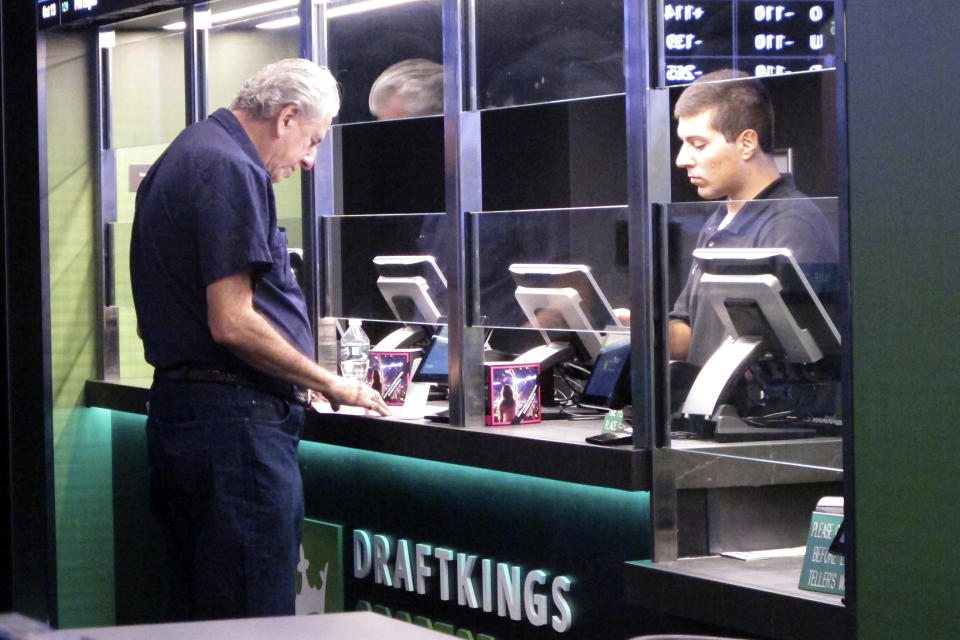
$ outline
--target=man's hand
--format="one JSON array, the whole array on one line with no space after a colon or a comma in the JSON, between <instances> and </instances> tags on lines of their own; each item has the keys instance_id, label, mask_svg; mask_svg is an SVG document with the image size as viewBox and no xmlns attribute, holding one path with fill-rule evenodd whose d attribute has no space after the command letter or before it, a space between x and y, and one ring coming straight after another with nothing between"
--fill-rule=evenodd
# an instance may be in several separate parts
<instances>
[{"instance_id":1,"label":"man's hand","mask_svg":"<svg viewBox=\"0 0 960 640\"><path fill-rule=\"evenodd\" d=\"M356 406L383 416L392 415L384 400L378 392L366 385L355 380L337 376L327 391L322 395L330 404L334 411L339 410L341 405ZM311 395L311 400L315 399Z\"/></svg>"},{"instance_id":2,"label":"man's hand","mask_svg":"<svg viewBox=\"0 0 960 640\"><path fill-rule=\"evenodd\" d=\"M244 362L265 373L311 389L311 401L315 395L326 398L336 411L343 404L357 406L382 415L390 415L389 411L380 394L361 383L338 376L324 369L291 346L253 306L253 286L249 274L241 273L220 279L207 286L208 322L212 336L217 343L227 348Z\"/></svg>"},{"instance_id":3,"label":"man's hand","mask_svg":"<svg viewBox=\"0 0 960 640\"><path fill-rule=\"evenodd\" d=\"M688 357L692 333L690 325L680 320L671 320L668 324L668 335L670 359L675 360L684 360Z\"/></svg>"}]
</instances>

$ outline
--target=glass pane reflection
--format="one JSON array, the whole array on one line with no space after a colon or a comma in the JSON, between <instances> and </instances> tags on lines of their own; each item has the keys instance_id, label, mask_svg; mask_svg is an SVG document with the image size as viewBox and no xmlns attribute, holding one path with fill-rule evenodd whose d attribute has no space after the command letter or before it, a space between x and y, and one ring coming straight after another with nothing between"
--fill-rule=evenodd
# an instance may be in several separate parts
<instances>
[{"instance_id":1,"label":"glass pane reflection","mask_svg":"<svg viewBox=\"0 0 960 640\"><path fill-rule=\"evenodd\" d=\"M439 276L422 262L397 275L396 268L390 275L422 277L425 294L441 315L447 316L447 303L444 285L447 273L440 254L445 249L432 243L433 239L438 237L433 230L443 219L441 214L409 215L382 215L330 216L321 218L325 235L339 253L339 273L330 274L329 284L333 316L397 322L406 321L424 322L424 318L404 313L409 308L406 301L399 301L393 308L388 301L391 290L383 288L379 277L387 273L374 262L375 258L383 256L423 256L432 254L439 267Z\"/></svg>"},{"instance_id":2,"label":"glass pane reflection","mask_svg":"<svg viewBox=\"0 0 960 640\"><path fill-rule=\"evenodd\" d=\"M343 101L339 119L340 124L378 119L369 108L370 91L375 82L389 67L403 61L416 60L422 61L407 78L402 95L417 94L415 98L403 101L378 111L380 120L442 113L442 76L438 67L443 61L441 0L417 0L370 10L353 12L362 2L331 2L327 9L328 59L330 68L342 87ZM401 102L408 108L399 109Z\"/></svg>"},{"instance_id":3,"label":"glass pane reflection","mask_svg":"<svg viewBox=\"0 0 960 640\"><path fill-rule=\"evenodd\" d=\"M840 434L840 341L837 329L844 312L835 245L839 213L836 197L762 201L766 207L803 212L804 217L819 218L830 237L821 238L817 247L801 241L774 247L756 247L754 243L724 242L710 231L718 223L717 202L666 204L668 260L667 287L671 321L684 320L692 329L688 354L671 363L671 408L674 413L673 426L677 436L691 433L721 442L835 436ZM759 207L742 209L738 215L760 216ZM775 255L789 248L792 258ZM753 217L739 220L746 225ZM718 238L716 246L707 237Z\"/></svg>"},{"instance_id":4,"label":"glass pane reflection","mask_svg":"<svg viewBox=\"0 0 960 640\"><path fill-rule=\"evenodd\" d=\"M528 329L518 335L495 332L501 342L496 348L510 352L519 352L543 343L544 338L559 339L550 333L542 336L532 328L603 333L618 321L611 317L612 309L629 307L626 206L598 208L474 213L470 220L476 249L473 284L478 314L475 324L490 327ZM531 265L565 265L545 268ZM593 338L584 336L579 342ZM626 332L626 328L612 330Z\"/></svg>"},{"instance_id":5,"label":"glass pane reflection","mask_svg":"<svg viewBox=\"0 0 960 640\"><path fill-rule=\"evenodd\" d=\"M130 27L117 31L117 43L112 52L111 89L113 146L117 148L133 147L170 142L183 128L185 121L183 46L182 35L160 30L159 26L147 27L142 29Z\"/></svg>"},{"instance_id":6,"label":"glass pane reflection","mask_svg":"<svg viewBox=\"0 0 960 640\"><path fill-rule=\"evenodd\" d=\"M576 98L624 92L623 55L623 0L524 0L476 0L476 58L477 108L481 109L547 102Z\"/></svg>"}]
</instances>

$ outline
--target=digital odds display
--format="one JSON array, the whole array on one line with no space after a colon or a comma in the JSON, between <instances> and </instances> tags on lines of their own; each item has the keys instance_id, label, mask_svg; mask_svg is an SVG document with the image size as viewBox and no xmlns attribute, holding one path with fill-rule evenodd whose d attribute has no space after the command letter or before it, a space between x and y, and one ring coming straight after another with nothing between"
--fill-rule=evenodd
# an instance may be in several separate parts
<instances>
[{"instance_id":1,"label":"digital odds display","mask_svg":"<svg viewBox=\"0 0 960 640\"><path fill-rule=\"evenodd\" d=\"M111 13L155 4L149 0L38 0L38 25L40 29L50 28L94 19Z\"/></svg>"},{"instance_id":2,"label":"digital odds display","mask_svg":"<svg viewBox=\"0 0 960 640\"><path fill-rule=\"evenodd\" d=\"M781 2L763 2L755 0L698 0L691 2L665 2L662 18L663 29L661 81L666 85L692 82L705 73L724 68L733 68L761 77L830 67L834 66L835 40L834 5L832 0L793 0Z\"/></svg>"},{"instance_id":3,"label":"digital odds display","mask_svg":"<svg viewBox=\"0 0 960 640\"><path fill-rule=\"evenodd\" d=\"M734 68L762 77L835 66L835 29L833 0L787 0L780 2L753 0L697 0L678 2L663 2L660 81L665 85L689 83L705 73L723 68ZM163 0L38 0L38 23L41 29L89 21L121 11L158 4Z\"/></svg>"}]
</instances>

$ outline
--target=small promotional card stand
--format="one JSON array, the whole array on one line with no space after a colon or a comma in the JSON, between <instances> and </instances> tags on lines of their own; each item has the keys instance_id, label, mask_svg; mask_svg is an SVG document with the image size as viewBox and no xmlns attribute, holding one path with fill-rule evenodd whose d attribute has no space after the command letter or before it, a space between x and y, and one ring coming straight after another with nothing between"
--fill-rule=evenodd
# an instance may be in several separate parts
<instances>
[{"instance_id":1,"label":"small promotional card stand","mask_svg":"<svg viewBox=\"0 0 960 640\"><path fill-rule=\"evenodd\" d=\"M496 362L484 364L486 395L486 426L498 426L538 423L542 421L540 388L538 381L540 367L539 363L523 364L512 362Z\"/></svg>"},{"instance_id":2,"label":"small promotional card stand","mask_svg":"<svg viewBox=\"0 0 960 640\"><path fill-rule=\"evenodd\" d=\"M825 497L819 501L812 517L800 579L799 588L826 593L842 595L845 593L845 557L831 552L831 547L842 533L841 526L844 518L843 511L843 499L839 497Z\"/></svg>"},{"instance_id":3,"label":"small promotional card stand","mask_svg":"<svg viewBox=\"0 0 960 640\"><path fill-rule=\"evenodd\" d=\"M367 383L380 393L387 405L392 406L399 406L404 404L410 380L412 360L419 353L419 349L402 349L389 351L374 350L370 351L370 364L367 375Z\"/></svg>"},{"instance_id":4,"label":"small promotional card stand","mask_svg":"<svg viewBox=\"0 0 960 640\"><path fill-rule=\"evenodd\" d=\"M403 407L399 414L400 419L405 420L420 420L425 418L427 413L428 401L431 383L415 382L411 382L408 387Z\"/></svg>"}]
</instances>

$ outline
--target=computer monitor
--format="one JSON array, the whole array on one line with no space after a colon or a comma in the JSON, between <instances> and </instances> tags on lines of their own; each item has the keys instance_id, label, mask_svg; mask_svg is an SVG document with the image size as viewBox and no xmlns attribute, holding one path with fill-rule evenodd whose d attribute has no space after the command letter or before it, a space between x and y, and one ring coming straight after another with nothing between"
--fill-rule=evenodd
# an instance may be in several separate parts
<instances>
[{"instance_id":1,"label":"computer monitor","mask_svg":"<svg viewBox=\"0 0 960 640\"><path fill-rule=\"evenodd\" d=\"M701 295L707 299L725 327L728 337L705 364L695 379L681 411L686 415L714 416L735 383L749 366L761 358L774 359L787 363L805 364L816 363L827 357L839 356L841 352L840 334L788 248L754 248L718 249L704 248L695 250L693 255L703 273L700 283Z\"/></svg>"},{"instance_id":2,"label":"computer monitor","mask_svg":"<svg viewBox=\"0 0 960 640\"><path fill-rule=\"evenodd\" d=\"M418 383L448 384L449 375L448 338L448 331L445 325L440 331L432 336L429 344L426 348L417 368L413 374L412 381Z\"/></svg>"},{"instance_id":3,"label":"computer monitor","mask_svg":"<svg viewBox=\"0 0 960 640\"><path fill-rule=\"evenodd\" d=\"M630 403L630 339L624 339L604 347L597 356L596 362L579 400L578 405L586 408L602 410L619 409Z\"/></svg>"},{"instance_id":4,"label":"computer monitor","mask_svg":"<svg viewBox=\"0 0 960 640\"><path fill-rule=\"evenodd\" d=\"M592 360L596 358L603 345L599 334L613 327L622 326L592 275L589 266L580 264L542 264L516 263L509 266L509 270L517 286L515 296L531 326L540 329L545 343L552 342L547 330L572 331L588 357Z\"/></svg>"},{"instance_id":5,"label":"computer monitor","mask_svg":"<svg viewBox=\"0 0 960 640\"><path fill-rule=\"evenodd\" d=\"M372 258L378 273L377 286L396 318L402 322L436 324L446 314L447 282L432 255L398 255L396 256L377 256Z\"/></svg>"}]
</instances>

